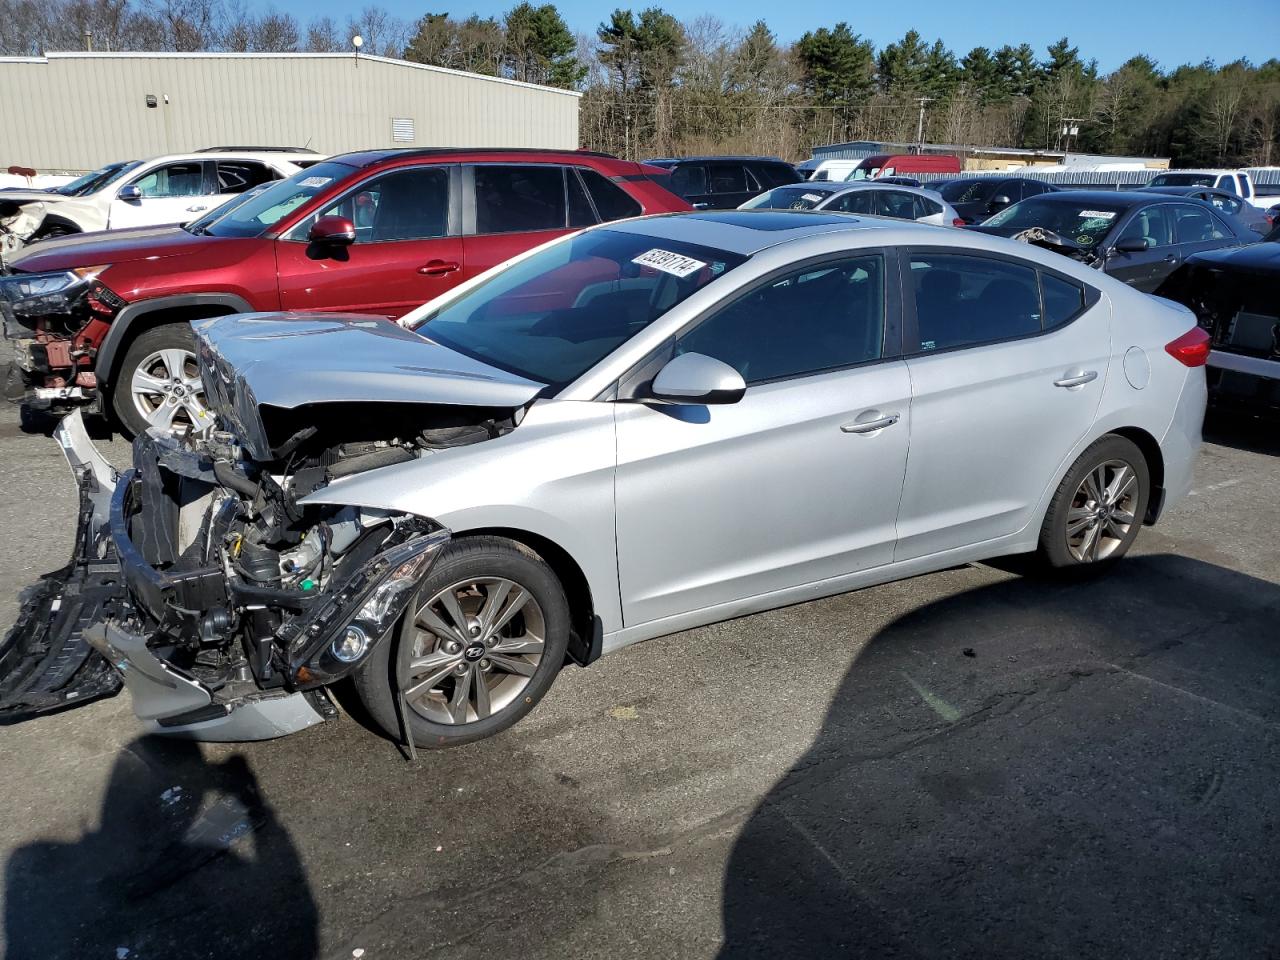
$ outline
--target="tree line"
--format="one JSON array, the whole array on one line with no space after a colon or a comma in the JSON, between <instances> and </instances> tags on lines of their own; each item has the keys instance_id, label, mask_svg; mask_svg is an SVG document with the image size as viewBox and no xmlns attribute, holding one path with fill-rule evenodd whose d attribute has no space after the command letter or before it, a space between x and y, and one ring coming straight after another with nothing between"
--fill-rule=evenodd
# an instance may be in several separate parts
<instances>
[{"instance_id":1,"label":"tree line","mask_svg":"<svg viewBox=\"0 0 1280 960\"><path fill-rule=\"evenodd\" d=\"M289 13L249 7L244 0L0 0L0 54L27 55L53 50L291 51L350 52L352 35L363 37L363 52L582 91L581 145L630 157L727 152L777 154L793 160L809 156L813 145L854 140L992 145L1079 152L1169 156L1180 165L1280 165L1280 59L1163 67L1147 55L1138 54L1107 74L1065 37L1041 53L1025 43L958 53L914 30L879 49L845 22L807 32L792 44L781 43L763 20L741 30L709 15L682 22L660 7L615 10L590 33L573 34L553 4L518 3L499 19L427 13L413 23L372 4L340 24L329 16L303 23Z\"/></svg>"}]
</instances>

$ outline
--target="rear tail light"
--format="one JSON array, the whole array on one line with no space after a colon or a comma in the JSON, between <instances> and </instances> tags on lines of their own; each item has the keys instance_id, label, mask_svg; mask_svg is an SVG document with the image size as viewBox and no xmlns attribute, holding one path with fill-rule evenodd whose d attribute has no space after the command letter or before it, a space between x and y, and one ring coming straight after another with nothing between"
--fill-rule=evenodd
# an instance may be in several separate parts
<instances>
[{"instance_id":1,"label":"rear tail light","mask_svg":"<svg viewBox=\"0 0 1280 960\"><path fill-rule=\"evenodd\" d=\"M1165 351L1187 367L1195 367L1202 366L1206 363L1210 353L1211 339L1208 333L1203 329L1197 326L1165 346Z\"/></svg>"},{"instance_id":2,"label":"rear tail light","mask_svg":"<svg viewBox=\"0 0 1280 960\"><path fill-rule=\"evenodd\" d=\"M957 217L953 219L952 224L953 227L962 227L966 226L966 221L962 218Z\"/></svg>"}]
</instances>

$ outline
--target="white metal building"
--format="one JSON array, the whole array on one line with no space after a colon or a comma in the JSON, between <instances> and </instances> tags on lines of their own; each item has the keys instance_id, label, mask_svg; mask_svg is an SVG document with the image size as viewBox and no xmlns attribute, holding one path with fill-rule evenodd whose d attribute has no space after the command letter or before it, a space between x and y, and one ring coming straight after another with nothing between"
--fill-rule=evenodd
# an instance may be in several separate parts
<instances>
[{"instance_id":1,"label":"white metal building","mask_svg":"<svg viewBox=\"0 0 1280 960\"><path fill-rule=\"evenodd\" d=\"M570 149L577 147L580 93L397 60L354 54L267 53L72 53L31 57L0 57L0 170L15 164L44 171L84 171L114 161L223 145L304 146L329 154L370 147L415 146L501 146Z\"/></svg>"}]
</instances>

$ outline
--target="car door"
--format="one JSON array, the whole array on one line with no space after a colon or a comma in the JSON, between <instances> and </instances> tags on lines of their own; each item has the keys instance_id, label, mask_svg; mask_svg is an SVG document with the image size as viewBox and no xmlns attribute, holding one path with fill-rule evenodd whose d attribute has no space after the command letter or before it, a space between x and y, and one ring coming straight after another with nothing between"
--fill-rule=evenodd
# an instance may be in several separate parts
<instances>
[{"instance_id":1,"label":"car door","mask_svg":"<svg viewBox=\"0 0 1280 960\"><path fill-rule=\"evenodd\" d=\"M708 189L706 165L698 162L676 164L671 175L671 189L697 209L711 208L713 202Z\"/></svg>"},{"instance_id":2,"label":"car door","mask_svg":"<svg viewBox=\"0 0 1280 960\"><path fill-rule=\"evenodd\" d=\"M306 218L275 243L281 306L287 310L353 311L396 318L454 286L460 280L463 250L457 215L457 165L424 165L394 169L362 181L316 214ZM344 216L356 226L356 241L347 247L331 248L308 242L308 231L320 216Z\"/></svg>"},{"instance_id":3,"label":"car door","mask_svg":"<svg viewBox=\"0 0 1280 960\"><path fill-rule=\"evenodd\" d=\"M129 178L119 187L136 187L142 195L135 199L121 199L118 194L111 201L108 212L107 229L184 223L197 217L210 206L212 199L206 168L212 165L207 161L194 160L165 163Z\"/></svg>"},{"instance_id":4,"label":"car door","mask_svg":"<svg viewBox=\"0 0 1280 960\"><path fill-rule=\"evenodd\" d=\"M1072 279L1013 257L958 253L946 248L904 250L906 282L903 293L910 306L904 321L904 344L912 384L911 444L898 519L895 562L940 553L1013 534L1037 519L1035 511L1043 492L1065 469L1064 459L1093 424L1108 371L1110 352L1110 308L1095 291Z\"/></svg>"},{"instance_id":5,"label":"car door","mask_svg":"<svg viewBox=\"0 0 1280 960\"><path fill-rule=\"evenodd\" d=\"M1144 292L1151 292L1180 262L1179 250L1174 238L1171 204L1149 204L1132 212L1128 220L1116 228L1114 242L1109 237L1106 242L1112 246L1106 258L1105 270L1108 274ZM1145 240L1147 249L1126 252L1115 248L1117 244L1130 240Z\"/></svg>"},{"instance_id":6,"label":"car door","mask_svg":"<svg viewBox=\"0 0 1280 960\"><path fill-rule=\"evenodd\" d=\"M472 277L529 249L563 234L570 229L564 166L555 164L534 164L476 163L463 166L464 217L463 222L463 278ZM575 211L581 208L580 195L574 183ZM588 224L583 218L574 228Z\"/></svg>"},{"instance_id":7,"label":"car door","mask_svg":"<svg viewBox=\"0 0 1280 960\"><path fill-rule=\"evenodd\" d=\"M678 337L672 350L708 354L740 370L749 387L736 404L697 406L617 404L616 532L624 619L629 626L829 579L890 562L909 433L909 379L897 349L897 303L884 292L895 283L896 264L879 252L859 252L792 267L756 284Z\"/></svg>"},{"instance_id":8,"label":"car door","mask_svg":"<svg viewBox=\"0 0 1280 960\"><path fill-rule=\"evenodd\" d=\"M1175 237L1178 246L1179 262L1192 254L1238 243L1233 231L1207 206L1180 203L1172 205ZM1159 276L1160 281L1172 271L1172 265Z\"/></svg>"},{"instance_id":9,"label":"car door","mask_svg":"<svg viewBox=\"0 0 1280 960\"><path fill-rule=\"evenodd\" d=\"M726 162L708 162L707 167L707 177L709 193L709 206L714 209L734 209L762 191L758 184L741 162L728 161Z\"/></svg>"}]
</instances>

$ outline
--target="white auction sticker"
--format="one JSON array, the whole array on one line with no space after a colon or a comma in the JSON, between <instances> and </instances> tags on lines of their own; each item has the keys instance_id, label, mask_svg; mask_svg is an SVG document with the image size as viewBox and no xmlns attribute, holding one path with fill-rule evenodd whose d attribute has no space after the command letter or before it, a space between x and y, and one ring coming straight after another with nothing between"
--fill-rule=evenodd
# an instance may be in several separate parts
<instances>
[{"instance_id":1,"label":"white auction sticker","mask_svg":"<svg viewBox=\"0 0 1280 960\"><path fill-rule=\"evenodd\" d=\"M1079 212L1078 217L1084 219L1099 219L1108 221L1115 218L1116 213L1111 211L1083 210Z\"/></svg>"},{"instance_id":2,"label":"white auction sticker","mask_svg":"<svg viewBox=\"0 0 1280 960\"><path fill-rule=\"evenodd\" d=\"M657 249L652 249L634 258L631 262L665 272L680 278L684 278L707 266L704 262L668 251Z\"/></svg>"},{"instance_id":3,"label":"white auction sticker","mask_svg":"<svg viewBox=\"0 0 1280 960\"><path fill-rule=\"evenodd\" d=\"M331 182L332 177L316 176L313 176L302 179L299 183L300 186L309 187L322 187Z\"/></svg>"},{"instance_id":4,"label":"white auction sticker","mask_svg":"<svg viewBox=\"0 0 1280 960\"><path fill-rule=\"evenodd\" d=\"M810 193L802 194L802 199L812 202L818 202L822 200L822 196L817 194Z\"/></svg>"}]
</instances>

